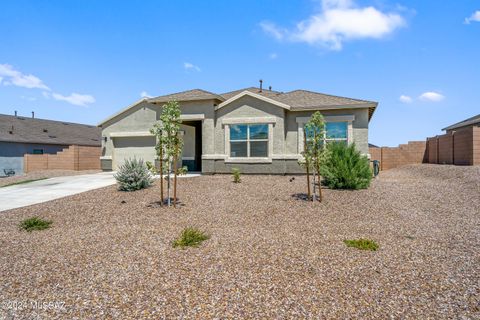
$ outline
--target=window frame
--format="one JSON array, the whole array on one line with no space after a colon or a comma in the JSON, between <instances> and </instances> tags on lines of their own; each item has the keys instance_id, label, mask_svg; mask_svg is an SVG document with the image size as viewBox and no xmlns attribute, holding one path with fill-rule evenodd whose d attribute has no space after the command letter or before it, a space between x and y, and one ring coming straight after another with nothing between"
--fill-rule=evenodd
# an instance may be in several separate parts
<instances>
[{"instance_id":1,"label":"window frame","mask_svg":"<svg viewBox=\"0 0 480 320\"><path fill-rule=\"evenodd\" d=\"M273 153L273 127L277 120L275 117L247 117L245 118L226 118L221 120L224 127L224 142L225 154L224 159L225 163L272 163ZM267 157L231 157L231 148L230 141L241 141L239 140L230 140L230 126L233 125L238 125L236 124L243 125L260 125L258 124L268 125L268 134L267 139L250 139L250 141L267 141ZM250 148L247 142L247 155L250 155ZM247 135L247 139L249 139L249 135ZM246 133L249 134L249 131Z\"/></svg>"},{"instance_id":2,"label":"window frame","mask_svg":"<svg viewBox=\"0 0 480 320\"><path fill-rule=\"evenodd\" d=\"M230 152L228 156L228 157L233 159L236 158L250 158L248 159L268 158L269 156L268 144L269 140L268 138L269 134L268 133L269 129L267 123L248 123L244 124L232 124L232 126L247 126L246 139L239 139L233 140L230 132L230 137L229 141L230 145ZM255 157L251 156L251 142L267 142L267 155L264 157ZM245 157L240 157L232 156L231 153L231 146L232 142L246 142L247 144L247 156ZM267 129L267 138L263 139L251 139L250 134L250 127L253 126L257 126L259 125L266 125ZM229 130L231 130L231 127L229 127Z\"/></svg>"}]
</instances>

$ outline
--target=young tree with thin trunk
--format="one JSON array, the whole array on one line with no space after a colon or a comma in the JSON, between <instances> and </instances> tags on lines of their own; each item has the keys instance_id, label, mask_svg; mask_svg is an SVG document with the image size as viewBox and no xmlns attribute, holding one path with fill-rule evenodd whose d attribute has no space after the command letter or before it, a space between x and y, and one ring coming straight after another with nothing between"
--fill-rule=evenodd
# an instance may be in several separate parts
<instances>
[{"instance_id":1,"label":"young tree with thin trunk","mask_svg":"<svg viewBox=\"0 0 480 320\"><path fill-rule=\"evenodd\" d=\"M321 185L321 170L328 156L328 151L325 145L325 124L324 119L321 113L317 111L312 115L310 119L305 125L304 131L305 133L304 137L305 149L303 153L305 160L309 165L307 168L307 176L308 174L308 168L312 167L313 171L314 194L313 199L316 200L316 186L318 182L318 199L321 203L323 199Z\"/></svg>"},{"instance_id":2,"label":"young tree with thin trunk","mask_svg":"<svg viewBox=\"0 0 480 320\"><path fill-rule=\"evenodd\" d=\"M162 108L162 112L160 116L160 122L154 125L154 127L151 131L157 138L157 143L156 147L160 162L161 179L162 179L161 185L162 201L163 204L163 167L162 162L166 161L167 168L167 203L169 207L171 204L171 173L174 172L174 199L173 204L176 205L176 184L178 166L177 165L177 160L180 155L183 143L183 141L180 135L180 115L181 113L178 102L174 101L168 101Z\"/></svg>"}]
</instances>

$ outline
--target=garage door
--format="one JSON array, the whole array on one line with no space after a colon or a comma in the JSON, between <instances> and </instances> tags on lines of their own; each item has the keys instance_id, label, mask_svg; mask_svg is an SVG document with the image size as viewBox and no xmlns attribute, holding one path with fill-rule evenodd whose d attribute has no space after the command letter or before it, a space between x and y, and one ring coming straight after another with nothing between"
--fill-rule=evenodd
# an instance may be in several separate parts
<instances>
[{"instance_id":1,"label":"garage door","mask_svg":"<svg viewBox=\"0 0 480 320\"><path fill-rule=\"evenodd\" d=\"M126 159L131 159L133 158L142 159L145 161L149 161L153 163L155 158L155 148L156 138L152 136L147 136L145 137L119 137L113 138L114 149L113 158L113 169L116 170L124 163Z\"/></svg>"}]
</instances>

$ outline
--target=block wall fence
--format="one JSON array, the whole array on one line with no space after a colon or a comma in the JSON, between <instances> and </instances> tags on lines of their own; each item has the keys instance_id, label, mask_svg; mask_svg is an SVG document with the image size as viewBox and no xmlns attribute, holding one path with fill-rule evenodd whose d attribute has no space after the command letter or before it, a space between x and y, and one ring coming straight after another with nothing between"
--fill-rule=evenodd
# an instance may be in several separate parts
<instances>
[{"instance_id":1,"label":"block wall fence","mask_svg":"<svg viewBox=\"0 0 480 320\"><path fill-rule=\"evenodd\" d=\"M425 141L414 141L394 147L369 148L371 160L380 160L380 170L386 170L409 164L425 163L436 164L475 165L480 165L480 127L469 127L451 132L441 135L429 138Z\"/></svg>"},{"instance_id":2,"label":"block wall fence","mask_svg":"<svg viewBox=\"0 0 480 320\"><path fill-rule=\"evenodd\" d=\"M55 154L45 154L41 155L27 154L24 155L24 172L26 173L39 170L73 170L77 171L84 170L100 170L100 163L101 149L100 147L72 145Z\"/></svg>"}]
</instances>

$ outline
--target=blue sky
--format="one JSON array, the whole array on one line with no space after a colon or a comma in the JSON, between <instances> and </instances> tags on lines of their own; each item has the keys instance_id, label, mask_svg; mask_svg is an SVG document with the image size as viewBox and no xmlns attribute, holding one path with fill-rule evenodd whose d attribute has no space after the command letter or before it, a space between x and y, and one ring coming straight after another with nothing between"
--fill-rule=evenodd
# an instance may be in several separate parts
<instances>
[{"instance_id":1,"label":"blue sky","mask_svg":"<svg viewBox=\"0 0 480 320\"><path fill-rule=\"evenodd\" d=\"M327 0L311 1L212 1L2 1L0 13L0 113L12 114L15 109L22 115L29 115L32 110L41 118L96 124L103 119L140 98L142 93L153 96L195 88L200 88L218 93L256 85L263 78L264 85L280 91L303 89L344 96L379 101L379 106L370 123L370 143L391 146L441 133L440 129L452 123L480 113L480 1L382 1Z\"/></svg>"}]
</instances>

